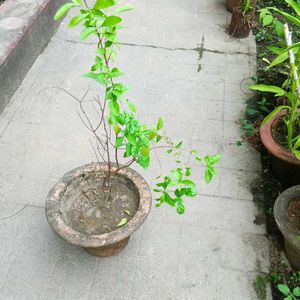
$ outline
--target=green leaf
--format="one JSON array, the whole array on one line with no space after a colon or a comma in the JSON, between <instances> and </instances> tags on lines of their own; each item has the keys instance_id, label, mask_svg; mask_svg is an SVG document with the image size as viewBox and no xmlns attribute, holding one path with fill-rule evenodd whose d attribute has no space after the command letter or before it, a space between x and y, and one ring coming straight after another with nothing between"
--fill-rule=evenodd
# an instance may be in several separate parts
<instances>
[{"instance_id":1,"label":"green leaf","mask_svg":"<svg viewBox=\"0 0 300 300\"><path fill-rule=\"evenodd\" d=\"M293 149L293 151L292 149L293 153L298 160L300 160L300 151L298 150Z\"/></svg>"},{"instance_id":2,"label":"green leaf","mask_svg":"<svg viewBox=\"0 0 300 300\"><path fill-rule=\"evenodd\" d=\"M120 17L116 16L110 16L106 18L102 24L101 27L109 27L111 28L115 26L121 22L123 20Z\"/></svg>"},{"instance_id":3,"label":"green leaf","mask_svg":"<svg viewBox=\"0 0 300 300\"><path fill-rule=\"evenodd\" d=\"M299 287L295 287L293 290L293 292L294 296L299 297L300 297L300 288Z\"/></svg>"},{"instance_id":4,"label":"green leaf","mask_svg":"<svg viewBox=\"0 0 300 300\"><path fill-rule=\"evenodd\" d=\"M128 219L126 218L122 218L118 224L117 223L117 227L120 227L124 225L128 222Z\"/></svg>"},{"instance_id":5,"label":"green leaf","mask_svg":"<svg viewBox=\"0 0 300 300\"><path fill-rule=\"evenodd\" d=\"M289 50L293 50L294 53L297 53L299 50L300 43L295 43L295 44L289 47L288 47L281 52L281 54L280 54L273 60L268 68L271 68L279 64L280 64L289 58L288 52Z\"/></svg>"},{"instance_id":6,"label":"green leaf","mask_svg":"<svg viewBox=\"0 0 300 300\"><path fill-rule=\"evenodd\" d=\"M115 5L116 3L116 1L114 0L97 0L93 8L93 9L97 9L99 10L107 8Z\"/></svg>"},{"instance_id":7,"label":"green leaf","mask_svg":"<svg viewBox=\"0 0 300 300\"><path fill-rule=\"evenodd\" d=\"M273 8L269 8L277 12L283 16L289 21L293 23L297 26L300 27L300 20L293 16L289 14L274 7L271 7Z\"/></svg>"},{"instance_id":8,"label":"green leaf","mask_svg":"<svg viewBox=\"0 0 300 300\"><path fill-rule=\"evenodd\" d=\"M133 103L128 100L127 99L127 103L130 110L134 113L136 112L136 109Z\"/></svg>"},{"instance_id":9,"label":"green leaf","mask_svg":"<svg viewBox=\"0 0 300 300\"><path fill-rule=\"evenodd\" d=\"M122 137L118 137L116 140L115 144L116 148L118 148L122 146L123 142L123 138Z\"/></svg>"},{"instance_id":10,"label":"green leaf","mask_svg":"<svg viewBox=\"0 0 300 300\"><path fill-rule=\"evenodd\" d=\"M273 20L273 16L271 15L266 15L263 19L263 25L266 26L270 25L271 24Z\"/></svg>"},{"instance_id":11,"label":"green leaf","mask_svg":"<svg viewBox=\"0 0 300 300\"><path fill-rule=\"evenodd\" d=\"M182 203L178 205L176 209L177 213L181 215L182 214L184 214L185 210L185 208L183 204Z\"/></svg>"},{"instance_id":12,"label":"green leaf","mask_svg":"<svg viewBox=\"0 0 300 300\"><path fill-rule=\"evenodd\" d=\"M260 112L258 110L251 108L247 108L245 112L247 114L245 115L254 116L256 115Z\"/></svg>"},{"instance_id":13,"label":"green leaf","mask_svg":"<svg viewBox=\"0 0 300 300\"><path fill-rule=\"evenodd\" d=\"M295 150L299 148L300 146L300 136L299 136L293 147L293 150Z\"/></svg>"},{"instance_id":14,"label":"green leaf","mask_svg":"<svg viewBox=\"0 0 300 300\"><path fill-rule=\"evenodd\" d=\"M63 5L59 8L54 17L55 22L56 21L62 18L71 8L75 6L74 3L67 3Z\"/></svg>"},{"instance_id":15,"label":"green leaf","mask_svg":"<svg viewBox=\"0 0 300 300\"><path fill-rule=\"evenodd\" d=\"M80 0L72 0L75 5L80 6L82 5L82 1Z\"/></svg>"},{"instance_id":16,"label":"green leaf","mask_svg":"<svg viewBox=\"0 0 300 300\"><path fill-rule=\"evenodd\" d=\"M87 28L83 29L80 35L80 39L83 40L87 38L89 36L97 32L96 28L94 27L85 27Z\"/></svg>"},{"instance_id":17,"label":"green leaf","mask_svg":"<svg viewBox=\"0 0 300 300\"><path fill-rule=\"evenodd\" d=\"M125 213L129 216L131 216L131 214L129 210L124 210Z\"/></svg>"},{"instance_id":18,"label":"green leaf","mask_svg":"<svg viewBox=\"0 0 300 300\"><path fill-rule=\"evenodd\" d=\"M132 10L135 8L131 5L125 5L120 7L115 11L115 15L116 14L127 11Z\"/></svg>"},{"instance_id":19,"label":"green leaf","mask_svg":"<svg viewBox=\"0 0 300 300\"><path fill-rule=\"evenodd\" d=\"M205 171L205 180L208 185L211 181L214 175L214 174L210 168L207 168Z\"/></svg>"},{"instance_id":20,"label":"green leaf","mask_svg":"<svg viewBox=\"0 0 300 300\"><path fill-rule=\"evenodd\" d=\"M282 88L275 86L259 84L257 85L250 85L249 87L250 89L259 91L264 92L268 92L276 94L275 96L282 96L286 93L285 92Z\"/></svg>"},{"instance_id":21,"label":"green leaf","mask_svg":"<svg viewBox=\"0 0 300 300\"><path fill-rule=\"evenodd\" d=\"M183 142L182 141L178 143L175 147L177 149L181 148Z\"/></svg>"},{"instance_id":22,"label":"green leaf","mask_svg":"<svg viewBox=\"0 0 300 300\"><path fill-rule=\"evenodd\" d=\"M281 110L286 109L290 110L292 109L288 106L280 106L278 107L271 112L263 121L261 125L262 126L269 122L272 118L276 116Z\"/></svg>"},{"instance_id":23,"label":"green leaf","mask_svg":"<svg viewBox=\"0 0 300 300\"><path fill-rule=\"evenodd\" d=\"M142 146L140 150L140 153L144 156L149 156L150 148L146 146Z\"/></svg>"},{"instance_id":24,"label":"green leaf","mask_svg":"<svg viewBox=\"0 0 300 300\"><path fill-rule=\"evenodd\" d=\"M286 3L290 5L298 16L300 16L300 5L292 0L285 0Z\"/></svg>"},{"instance_id":25,"label":"green leaf","mask_svg":"<svg viewBox=\"0 0 300 300\"><path fill-rule=\"evenodd\" d=\"M279 21L277 21L275 26L275 30L276 32L279 37L284 37L284 29L283 24Z\"/></svg>"},{"instance_id":26,"label":"green leaf","mask_svg":"<svg viewBox=\"0 0 300 300\"><path fill-rule=\"evenodd\" d=\"M105 85L105 74L102 73L98 74L97 74L90 72L83 75L83 76L87 78L91 78L95 80L99 83L103 85Z\"/></svg>"},{"instance_id":27,"label":"green leaf","mask_svg":"<svg viewBox=\"0 0 300 300\"><path fill-rule=\"evenodd\" d=\"M282 294L286 296L288 296L290 292L290 290L288 286L283 284L278 284L277 287Z\"/></svg>"},{"instance_id":28,"label":"green leaf","mask_svg":"<svg viewBox=\"0 0 300 300\"><path fill-rule=\"evenodd\" d=\"M158 119L157 125L156 126L157 130L159 130L163 128L163 121L161 117Z\"/></svg>"},{"instance_id":29,"label":"green leaf","mask_svg":"<svg viewBox=\"0 0 300 300\"><path fill-rule=\"evenodd\" d=\"M78 15L72 18L70 22L69 23L68 28L72 28L76 26L88 16L88 14L82 14Z\"/></svg>"}]
</instances>

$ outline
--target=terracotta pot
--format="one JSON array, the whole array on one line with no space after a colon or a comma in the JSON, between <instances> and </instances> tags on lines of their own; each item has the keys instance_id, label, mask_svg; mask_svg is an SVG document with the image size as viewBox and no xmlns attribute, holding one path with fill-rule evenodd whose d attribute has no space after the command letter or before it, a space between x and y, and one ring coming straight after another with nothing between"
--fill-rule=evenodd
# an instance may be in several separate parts
<instances>
[{"instance_id":1,"label":"terracotta pot","mask_svg":"<svg viewBox=\"0 0 300 300\"><path fill-rule=\"evenodd\" d=\"M252 9L244 16L242 11L240 7L236 7L233 11L231 22L229 26L228 33L232 36L236 38L245 38L249 36L251 28L254 18L254 10Z\"/></svg>"},{"instance_id":2,"label":"terracotta pot","mask_svg":"<svg viewBox=\"0 0 300 300\"><path fill-rule=\"evenodd\" d=\"M278 114L266 124L260 128L260 135L262 142L270 154L271 156L271 166L274 174L278 179L281 182L289 186L300 184L300 161L294 156L292 152L285 149L276 142L272 136L272 132L274 128L278 123L280 119L287 113L283 111Z\"/></svg>"},{"instance_id":3,"label":"terracotta pot","mask_svg":"<svg viewBox=\"0 0 300 300\"><path fill-rule=\"evenodd\" d=\"M288 212L288 209L291 202L297 200L300 202L300 185L294 186L288 189L281 194L277 199L274 206L274 216L278 227L284 237L285 243L285 249L286 255L289 260L291 264L296 270L300 270L300 242L298 239L299 233L294 230L290 223Z\"/></svg>"},{"instance_id":4,"label":"terracotta pot","mask_svg":"<svg viewBox=\"0 0 300 300\"><path fill-rule=\"evenodd\" d=\"M135 213L131 216L126 224L114 230L99 234L93 232L87 227L87 231L79 229L81 227L75 223L73 216L80 214L79 221L88 220L87 217L83 218L83 216L92 206L92 209L98 209L93 202L102 191L102 187L96 190L93 186L87 190L86 186L90 187L90 181L98 183L98 178L103 179L107 173L108 169L106 164L102 163L93 163L79 167L73 170L64 175L61 180L57 183L49 193L47 197L45 210L47 219L53 230L60 236L72 244L82 247L92 255L99 256L109 256L114 255L121 251L126 245L131 234L144 222L150 211L152 198L150 189L144 178L131 168L121 169L116 177L117 182L124 185L131 192L129 199L135 206ZM94 226L97 227L100 223L88 221L81 226ZM123 213L123 206L118 201L116 205L121 205L121 210ZM116 165L114 163L111 168L116 169ZM101 218L96 220L101 220L104 215L100 215ZM108 212L110 212L110 208L108 205ZM82 208L83 205L89 208ZM87 210L82 213L83 209ZM92 197L90 195L97 195Z\"/></svg>"},{"instance_id":5,"label":"terracotta pot","mask_svg":"<svg viewBox=\"0 0 300 300\"><path fill-rule=\"evenodd\" d=\"M226 9L230 12L232 13L234 9L240 5L241 5L242 0L226 0Z\"/></svg>"}]
</instances>

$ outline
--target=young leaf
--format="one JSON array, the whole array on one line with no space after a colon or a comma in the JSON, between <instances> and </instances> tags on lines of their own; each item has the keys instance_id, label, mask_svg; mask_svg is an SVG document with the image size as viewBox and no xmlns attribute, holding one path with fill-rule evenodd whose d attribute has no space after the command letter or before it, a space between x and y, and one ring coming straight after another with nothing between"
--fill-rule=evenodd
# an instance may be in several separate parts
<instances>
[{"instance_id":1,"label":"young leaf","mask_svg":"<svg viewBox=\"0 0 300 300\"><path fill-rule=\"evenodd\" d=\"M83 30L80 35L80 39L83 40L85 39L92 34L96 33L97 31L95 27L87 27L84 29Z\"/></svg>"},{"instance_id":2,"label":"young leaf","mask_svg":"<svg viewBox=\"0 0 300 300\"><path fill-rule=\"evenodd\" d=\"M119 7L115 12L115 14L122 13L120 12L128 11L133 9L135 8L131 5L126 5Z\"/></svg>"},{"instance_id":3,"label":"young leaf","mask_svg":"<svg viewBox=\"0 0 300 300\"><path fill-rule=\"evenodd\" d=\"M126 218L122 218L118 224L117 223L117 227L120 227L124 225L128 222L128 219Z\"/></svg>"},{"instance_id":4,"label":"young leaf","mask_svg":"<svg viewBox=\"0 0 300 300\"><path fill-rule=\"evenodd\" d=\"M129 210L124 210L125 213L129 216L131 216L131 214Z\"/></svg>"},{"instance_id":5,"label":"young leaf","mask_svg":"<svg viewBox=\"0 0 300 300\"><path fill-rule=\"evenodd\" d=\"M88 14L82 14L78 15L72 18L70 22L69 23L68 28L72 28L76 26L88 16Z\"/></svg>"},{"instance_id":6,"label":"young leaf","mask_svg":"<svg viewBox=\"0 0 300 300\"><path fill-rule=\"evenodd\" d=\"M133 103L128 100L127 99L127 103L130 110L134 113L136 112L136 109Z\"/></svg>"},{"instance_id":7,"label":"young leaf","mask_svg":"<svg viewBox=\"0 0 300 300\"><path fill-rule=\"evenodd\" d=\"M286 296L288 296L290 292L290 290L288 286L283 284L278 284L277 287L282 294Z\"/></svg>"},{"instance_id":8,"label":"young leaf","mask_svg":"<svg viewBox=\"0 0 300 300\"><path fill-rule=\"evenodd\" d=\"M163 128L163 121L161 117L158 119L157 125L156 126L157 130L159 130Z\"/></svg>"},{"instance_id":9,"label":"young leaf","mask_svg":"<svg viewBox=\"0 0 300 300\"><path fill-rule=\"evenodd\" d=\"M116 16L110 16L106 18L102 24L101 27L109 27L111 28L115 26L121 22L123 20L120 17Z\"/></svg>"},{"instance_id":10,"label":"young leaf","mask_svg":"<svg viewBox=\"0 0 300 300\"><path fill-rule=\"evenodd\" d=\"M115 5L116 3L116 1L114 0L97 0L93 8L94 9L99 10L107 8Z\"/></svg>"},{"instance_id":11,"label":"young leaf","mask_svg":"<svg viewBox=\"0 0 300 300\"><path fill-rule=\"evenodd\" d=\"M67 3L63 5L59 8L54 17L55 22L56 21L62 18L71 8L75 6L74 3Z\"/></svg>"}]
</instances>

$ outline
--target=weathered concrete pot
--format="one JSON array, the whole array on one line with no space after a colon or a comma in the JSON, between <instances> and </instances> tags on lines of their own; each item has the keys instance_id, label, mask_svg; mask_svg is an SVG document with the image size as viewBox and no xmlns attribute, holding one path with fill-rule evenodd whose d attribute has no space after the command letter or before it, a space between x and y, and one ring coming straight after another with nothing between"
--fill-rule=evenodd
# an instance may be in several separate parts
<instances>
[{"instance_id":1,"label":"weathered concrete pot","mask_svg":"<svg viewBox=\"0 0 300 300\"><path fill-rule=\"evenodd\" d=\"M84 182L85 178L94 178L90 176L99 176L103 178L107 172L108 168L106 164L102 163L92 163L77 168L65 174L62 178L53 188L49 193L47 197L45 210L47 219L52 229L61 237L72 244L82 247L92 255L102 257L115 255L123 249L127 244L131 234L144 222L150 211L152 198L150 188L142 176L135 171L129 168L123 169L119 171L118 176L130 184L132 190L135 190L136 211L129 221L124 225L112 231L101 234L87 234L74 228L73 220L68 217L70 213L81 201L77 196L72 199L72 197L68 198L64 195L72 183L76 182L76 187L78 180ZM112 166L113 170L117 169L114 163ZM85 195L85 191L81 192Z\"/></svg>"},{"instance_id":2,"label":"weathered concrete pot","mask_svg":"<svg viewBox=\"0 0 300 300\"><path fill-rule=\"evenodd\" d=\"M240 5L241 5L242 1L243 0L226 0L226 8L228 11L232 13L234 9Z\"/></svg>"},{"instance_id":3,"label":"weathered concrete pot","mask_svg":"<svg viewBox=\"0 0 300 300\"><path fill-rule=\"evenodd\" d=\"M280 119L287 113L283 111L279 113L266 124L260 128L260 135L262 142L270 154L271 156L271 166L274 174L278 180L288 186L300 184L300 161L294 156L292 152L285 149L277 143L272 136L272 132L278 123Z\"/></svg>"},{"instance_id":4,"label":"weathered concrete pot","mask_svg":"<svg viewBox=\"0 0 300 300\"><path fill-rule=\"evenodd\" d=\"M284 237L285 243L285 250L287 257L292 265L296 270L300 270L300 242L297 238L300 234L294 230L290 224L288 213L288 209L291 202L295 200L300 201L300 185L297 185L286 190L278 197L275 203L274 208L274 216L279 229L282 233Z\"/></svg>"},{"instance_id":5,"label":"weathered concrete pot","mask_svg":"<svg viewBox=\"0 0 300 300\"><path fill-rule=\"evenodd\" d=\"M234 37L237 38L246 38L249 36L254 18L254 10L252 9L244 16L242 11L240 7L239 6L234 8L228 30L229 35Z\"/></svg>"}]
</instances>

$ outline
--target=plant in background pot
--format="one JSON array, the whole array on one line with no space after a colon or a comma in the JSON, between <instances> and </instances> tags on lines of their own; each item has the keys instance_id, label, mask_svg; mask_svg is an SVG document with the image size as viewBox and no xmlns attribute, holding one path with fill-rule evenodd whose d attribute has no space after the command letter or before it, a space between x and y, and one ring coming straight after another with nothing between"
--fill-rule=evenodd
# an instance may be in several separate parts
<instances>
[{"instance_id":1,"label":"plant in background pot","mask_svg":"<svg viewBox=\"0 0 300 300\"><path fill-rule=\"evenodd\" d=\"M285 250L287 257L293 266L296 270L300 270L300 242L299 238L300 232L300 185L297 185L290 188L281 193L277 199L274 206L274 216L277 224L284 237L285 245Z\"/></svg>"},{"instance_id":2,"label":"plant in background pot","mask_svg":"<svg viewBox=\"0 0 300 300\"><path fill-rule=\"evenodd\" d=\"M137 172L130 168L133 164L137 164L144 168L148 168L152 151L158 148L164 148L169 155L173 155L175 160L175 168L168 174L158 177L155 190L157 206L165 204L175 207L178 214L183 214L185 210L184 199L197 196L195 182L191 179L192 168L184 164L184 153L194 156L195 161L205 165L205 179L208 184L215 174L214 166L220 159L219 155L205 157L201 159L196 150L187 151L183 146L182 142L175 143L163 131L163 121L160 117L155 125L149 127L138 120L134 104L125 98L127 87L119 81L123 72L113 63L116 56L116 50L119 45L117 34L122 22L120 14L133 8L129 4L115 9L115 0L97 0L90 6L83 0L75 0L60 7L55 16L56 20L61 19L71 8L80 8L79 13L71 19L68 27L72 28L79 25L83 26L80 36L82 41L92 35L97 39L97 48L95 60L90 71L83 76L94 79L103 89L103 95L87 100L87 92L81 99L67 92L79 103L81 120L93 137L91 143L98 162L82 166L65 174L49 193L46 202L46 215L49 223L53 230L63 238L71 243L82 247L92 255L101 256L107 256L115 254L125 247L131 234L138 228L148 215L151 205L151 192L147 183Z\"/></svg>"},{"instance_id":3,"label":"plant in background pot","mask_svg":"<svg viewBox=\"0 0 300 300\"><path fill-rule=\"evenodd\" d=\"M238 38L244 38L248 37L253 23L254 21L256 0L243 0L242 3L234 8L229 27L228 32L231 36Z\"/></svg>"},{"instance_id":4,"label":"plant in background pot","mask_svg":"<svg viewBox=\"0 0 300 300\"><path fill-rule=\"evenodd\" d=\"M262 142L271 155L271 162L273 171L276 177L282 182L290 186L296 184L300 184L300 114L299 107L300 101L299 60L295 58L294 50L299 51L300 43L292 45L292 32L290 32L287 24L284 25L284 34L288 48L282 51L280 55L268 67L272 67L281 63L289 58L290 62L290 73L288 78L283 85L283 87L272 86L260 84L250 86L251 89L263 92L268 92L273 93L277 96L284 97L286 103L275 108L263 121L260 130L260 135Z\"/></svg>"}]
</instances>

